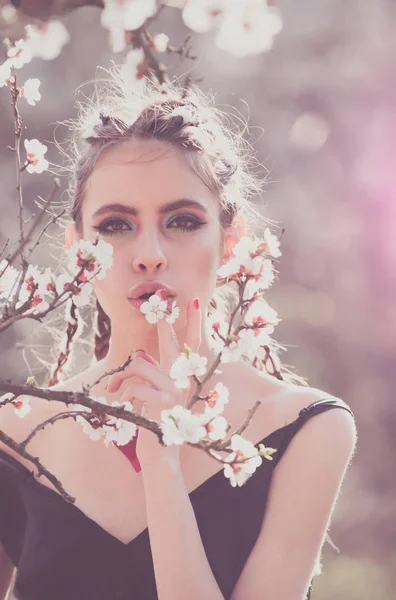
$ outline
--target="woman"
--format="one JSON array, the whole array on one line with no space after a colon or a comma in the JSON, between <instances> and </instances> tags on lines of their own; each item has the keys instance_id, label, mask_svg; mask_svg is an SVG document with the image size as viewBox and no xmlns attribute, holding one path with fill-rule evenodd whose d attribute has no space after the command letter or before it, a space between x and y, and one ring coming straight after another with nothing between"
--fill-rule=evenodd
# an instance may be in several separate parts
<instances>
[{"instance_id":1,"label":"woman","mask_svg":"<svg viewBox=\"0 0 396 600\"><path fill-rule=\"evenodd\" d=\"M95 443L72 418L62 420L38 433L28 447L77 500L68 504L47 479L36 480L29 462L3 444L0 449L0 540L2 544L0 579L5 590L13 566L18 567L14 591L19 600L199 599L204 598L242 600L257 598L302 600L310 595L312 577L320 571L320 554L343 478L355 448L356 432L352 411L343 401L306 385L285 371L272 350L271 361L280 368L262 370L243 360L224 363L200 392L205 396L220 380L230 392L223 415L235 430L258 399L262 402L242 437L277 450L270 460L265 460L243 487L231 487L222 470L222 464L189 445L162 447L152 433L142 428L132 442L126 446ZM81 239L93 241L98 235L113 246L113 263L105 278L93 281L96 306L95 363L70 379L59 384L60 360L48 383L58 390L81 390L124 362L130 349L140 349L123 373L102 378L91 390L108 401L131 401L147 417L158 419L160 398L177 405L178 397L169 375L169 366L186 341L211 365L219 352L213 346L208 325L213 308L226 307L229 299L218 287L217 269L226 262L241 233L252 231L259 218L248 198L260 188L249 169L250 157L240 135L225 127L221 116L194 86L183 92L173 83L161 90L150 80L142 92L130 90L116 71L110 80L83 110L75 128L72 165L70 221L64 233L67 247ZM143 291L134 287L149 282L174 297L181 314L173 325L162 320L153 328L140 309L143 301L130 300ZM37 424L65 409L65 404L34 399L35 410L23 419L17 419L10 403L1 410L0 428L17 441L22 441ZM191 410L198 414L202 409L197 402Z\"/></svg>"}]
</instances>

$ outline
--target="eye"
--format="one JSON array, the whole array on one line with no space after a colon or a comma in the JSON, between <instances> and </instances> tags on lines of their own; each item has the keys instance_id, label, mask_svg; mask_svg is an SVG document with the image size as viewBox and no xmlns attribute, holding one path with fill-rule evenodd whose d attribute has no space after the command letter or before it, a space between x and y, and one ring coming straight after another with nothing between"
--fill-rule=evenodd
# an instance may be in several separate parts
<instances>
[{"instance_id":1,"label":"eye","mask_svg":"<svg viewBox=\"0 0 396 600\"><path fill-rule=\"evenodd\" d=\"M183 215L175 218L168 225L168 229L176 229L183 232L191 232L199 229L206 224L206 223L190 215ZM120 219L110 219L97 226L92 227L103 235L108 235L110 236L124 233L128 231L131 231L130 224ZM121 227L125 225L129 228L126 229ZM173 223L177 225L176 227L172 227Z\"/></svg>"},{"instance_id":2,"label":"eye","mask_svg":"<svg viewBox=\"0 0 396 600\"><path fill-rule=\"evenodd\" d=\"M99 232L104 235L114 235L125 232L131 229L121 229L117 227L114 231L107 228L115 224L117 225L121 224L122 225L129 225L128 223L122 220L118 219L111 219L104 222L97 226L92 227Z\"/></svg>"},{"instance_id":3,"label":"eye","mask_svg":"<svg viewBox=\"0 0 396 600\"><path fill-rule=\"evenodd\" d=\"M169 225L173 225L175 223L183 224L190 223L190 226L180 225L176 228L181 231L194 231L200 229L206 223L193 217L189 215L183 215L174 219ZM173 229L173 226L168 228Z\"/></svg>"}]
</instances>

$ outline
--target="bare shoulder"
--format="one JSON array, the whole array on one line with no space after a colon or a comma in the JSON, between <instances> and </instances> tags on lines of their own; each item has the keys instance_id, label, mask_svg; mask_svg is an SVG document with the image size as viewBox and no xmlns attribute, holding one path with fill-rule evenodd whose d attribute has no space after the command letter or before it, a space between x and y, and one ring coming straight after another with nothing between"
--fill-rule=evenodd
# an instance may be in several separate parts
<instances>
[{"instance_id":1,"label":"bare shoulder","mask_svg":"<svg viewBox=\"0 0 396 600\"><path fill-rule=\"evenodd\" d=\"M272 376L256 371L256 374L252 373L250 390L254 390L254 396L261 399L264 405L268 405L269 411L262 410L263 420L268 419L268 414L272 414L274 418L273 423L275 428L294 422L302 410L321 400L336 398L331 394L321 389L313 387L299 385L285 381L276 379ZM355 419L349 411L339 406L317 414L306 423L302 429L301 438L308 438L307 431L312 429L320 432L325 429L327 435L334 435L334 439L344 438L346 446L356 445L357 433ZM338 398L346 407L350 408L344 398Z\"/></svg>"},{"instance_id":2,"label":"bare shoulder","mask_svg":"<svg viewBox=\"0 0 396 600\"><path fill-rule=\"evenodd\" d=\"M356 447L358 434L355 419L352 413L340 407L336 407L320 413L316 415L307 422L301 430L299 437L300 443L310 445L315 439L328 448L342 455L352 455ZM320 389L311 387L301 387L295 392L294 401L297 405L297 410L300 411L321 400L331 399L332 395ZM342 398L338 398L344 406L352 410L348 403Z\"/></svg>"}]
</instances>

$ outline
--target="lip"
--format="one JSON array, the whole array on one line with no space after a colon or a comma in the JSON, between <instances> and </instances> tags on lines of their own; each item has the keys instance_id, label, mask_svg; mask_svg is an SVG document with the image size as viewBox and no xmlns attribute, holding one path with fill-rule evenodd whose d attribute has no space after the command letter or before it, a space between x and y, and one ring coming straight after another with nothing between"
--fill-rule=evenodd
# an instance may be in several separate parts
<instances>
[{"instance_id":1,"label":"lip","mask_svg":"<svg viewBox=\"0 0 396 600\"><path fill-rule=\"evenodd\" d=\"M133 306L139 309L144 302L148 302L148 299L142 299L128 298L128 300L132 306ZM168 310L171 310L172 305L175 299L175 296L169 296L167 299L167 306Z\"/></svg>"},{"instance_id":2,"label":"lip","mask_svg":"<svg viewBox=\"0 0 396 600\"><path fill-rule=\"evenodd\" d=\"M164 289L169 297L173 297L177 294L174 290L162 282L160 281L146 281L139 284L130 289L128 293L128 299L132 299L135 300L139 298L139 296L145 293L156 293L160 289ZM142 299L146 301L148 299Z\"/></svg>"}]
</instances>

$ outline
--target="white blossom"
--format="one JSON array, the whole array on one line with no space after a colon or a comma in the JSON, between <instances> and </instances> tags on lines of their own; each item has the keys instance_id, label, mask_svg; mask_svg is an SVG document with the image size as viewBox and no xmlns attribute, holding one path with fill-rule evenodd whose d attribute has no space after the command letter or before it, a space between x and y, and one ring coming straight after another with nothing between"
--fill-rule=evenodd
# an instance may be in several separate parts
<instances>
[{"instance_id":1,"label":"white blossom","mask_svg":"<svg viewBox=\"0 0 396 600\"><path fill-rule=\"evenodd\" d=\"M106 278L107 270L111 267L113 260L113 246L103 240L98 240L96 245L88 240L80 239L66 250L68 261L68 269L73 276L77 275L83 266L86 268L80 276L80 281L93 278L100 280Z\"/></svg>"},{"instance_id":2,"label":"white blossom","mask_svg":"<svg viewBox=\"0 0 396 600\"><path fill-rule=\"evenodd\" d=\"M16 285L20 272L11 265L5 260L0 261L0 300L7 300L9 295Z\"/></svg>"},{"instance_id":3,"label":"white blossom","mask_svg":"<svg viewBox=\"0 0 396 600\"><path fill-rule=\"evenodd\" d=\"M262 464L262 458L258 453L258 449L249 441L244 439L238 434L234 434L231 438L231 449L234 451L224 459L228 463L233 463L233 461L246 459L246 462L239 462L232 464L226 464L224 467L224 476L230 479L230 484L234 487L244 485L254 472L255 472L256 468Z\"/></svg>"},{"instance_id":4,"label":"white blossom","mask_svg":"<svg viewBox=\"0 0 396 600\"><path fill-rule=\"evenodd\" d=\"M180 389L185 389L189 387L189 377L194 375L198 377L206 373L206 367L207 359L206 357L202 357L197 353L189 352L189 355L181 354L174 362L170 370L170 376L175 382L175 386Z\"/></svg>"},{"instance_id":5,"label":"white blossom","mask_svg":"<svg viewBox=\"0 0 396 600\"><path fill-rule=\"evenodd\" d=\"M275 7L268 7L267 3L263 0L247 0L241 4L234 3L231 9L225 17L221 24L217 33L215 42L218 47L236 57L243 57L267 51L272 48L274 36L282 30L282 21L279 10Z\"/></svg>"},{"instance_id":6,"label":"white blossom","mask_svg":"<svg viewBox=\"0 0 396 600\"><path fill-rule=\"evenodd\" d=\"M206 436L206 429L202 425L199 416L192 414L190 410L180 405L176 405L170 409L161 411L161 428L163 436L162 438L165 445L180 445L185 442L196 443Z\"/></svg>"},{"instance_id":7,"label":"white blossom","mask_svg":"<svg viewBox=\"0 0 396 600\"><path fill-rule=\"evenodd\" d=\"M109 415L107 423L104 427L105 433L105 437L104 441L107 447L110 441L122 446L130 442L137 433L137 425L130 421ZM115 401L110 404L114 407L123 406L127 410L132 412L134 409L132 403L128 401L122 402Z\"/></svg>"},{"instance_id":8,"label":"white blossom","mask_svg":"<svg viewBox=\"0 0 396 600\"><path fill-rule=\"evenodd\" d=\"M9 48L7 52L7 55L10 59L12 66L17 69L21 68L32 60L32 52L30 48L26 43L25 39L20 39L15 42L14 45Z\"/></svg>"},{"instance_id":9,"label":"white blossom","mask_svg":"<svg viewBox=\"0 0 396 600\"><path fill-rule=\"evenodd\" d=\"M11 59L7 59L1 66L0 64L0 88L4 87L5 85L9 85L9 84L12 80L11 71L12 63Z\"/></svg>"},{"instance_id":10,"label":"white blossom","mask_svg":"<svg viewBox=\"0 0 396 600\"><path fill-rule=\"evenodd\" d=\"M101 23L103 27L111 30L115 28L119 28L128 31L133 31L139 29L146 21L150 17L154 15L157 9L156 0L104 0L104 8L101 14Z\"/></svg>"},{"instance_id":11,"label":"white blossom","mask_svg":"<svg viewBox=\"0 0 396 600\"><path fill-rule=\"evenodd\" d=\"M21 398L23 399L19 398L11 402L15 410L15 413L18 417L23 418L31 411L30 399L27 397L23 397Z\"/></svg>"},{"instance_id":12,"label":"white blossom","mask_svg":"<svg viewBox=\"0 0 396 600\"><path fill-rule=\"evenodd\" d=\"M220 359L222 363L235 362L240 360L242 356L243 352L242 347L239 346L238 341L240 339L237 335L237 339L233 340L226 346L222 349L222 353Z\"/></svg>"},{"instance_id":13,"label":"white blossom","mask_svg":"<svg viewBox=\"0 0 396 600\"><path fill-rule=\"evenodd\" d=\"M123 52L127 46L125 36L125 30L121 27L112 27L109 31L110 39L110 43L112 52L117 53Z\"/></svg>"},{"instance_id":14,"label":"white blossom","mask_svg":"<svg viewBox=\"0 0 396 600\"><path fill-rule=\"evenodd\" d=\"M205 427L207 432L207 436L213 441L221 440L225 438L227 433L228 423L225 417L221 415L217 415L209 418L209 414L205 411L204 415L200 415L203 420L206 416L206 420L203 424Z\"/></svg>"},{"instance_id":15,"label":"white blossom","mask_svg":"<svg viewBox=\"0 0 396 600\"><path fill-rule=\"evenodd\" d=\"M274 277L272 261L266 258L266 253L269 247L268 242L253 235L242 237L233 248L231 258L217 270L218 276L224 278L233 278L244 282L248 277L249 281L246 285L244 299L250 299L254 293L260 289L267 289L273 281ZM276 253L272 238L268 238L270 243L270 250Z\"/></svg>"},{"instance_id":16,"label":"white blossom","mask_svg":"<svg viewBox=\"0 0 396 600\"><path fill-rule=\"evenodd\" d=\"M24 84L20 91L20 95L25 98L29 105L35 106L37 102L41 99L41 95L38 89L41 83L38 78L29 78Z\"/></svg>"},{"instance_id":17,"label":"white blossom","mask_svg":"<svg viewBox=\"0 0 396 600\"><path fill-rule=\"evenodd\" d=\"M174 324L180 314L180 308L176 306L176 301L174 300L171 306L170 313L171 314L165 314L165 321L169 323L170 324Z\"/></svg>"},{"instance_id":18,"label":"white blossom","mask_svg":"<svg viewBox=\"0 0 396 600\"><path fill-rule=\"evenodd\" d=\"M33 56L47 60L52 60L59 56L64 45L68 43L70 39L70 35L64 24L58 20L52 20L37 26L30 24L25 27L27 37L26 38L26 43L30 49Z\"/></svg>"},{"instance_id":19,"label":"white blossom","mask_svg":"<svg viewBox=\"0 0 396 600\"><path fill-rule=\"evenodd\" d=\"M264 232L264 239L267 245L268 251L268 252L273 258L277 258L281 256L282 254L279 249L280 243L279 239L274 235L273 235L269 229L270 228L266 228Z\"/></svg>"},{"instance_id":20,"label":"white blossom","mask_svg":"<svg viewBox=\"0 0 396 600\"><path fill-rule=\"evenodd\" d=\"M133 49L128 52L125 58L124 62L121 67L121 72L124 79L127 83L131 83L136 89L139 85L144 87L145 83L144 78L139 78L139 69L140 65L144 62L145 58L144 52L142 48Z\"/></svg>"},{"instance_id":21,"label":"white blossom","mask_svg":"<svg viewBox=\"0 0 396 600\"><path fill-rule=\"evenodd\" d=\"M256 330L265 329L266 334L272 334L274 331L274 327L281 321L278 316L278 314L268 303L265 299L262 298L251 303L244 317L245 324L256 328Z\"/></svg>"},{"instance_id":22,"label":"white blossom","mask_svg":"<svg viewBox=\"0 0 396 600\"><path fill-rule=\"evenodd\" d=\"M158 294L153 294L149 299L140 306L140 311L146 315L146 319L149 323L154 324L164 317L165 313L167 309L167 300L164 300L157 295Z\"/></svg>"},{"instance_id":23,"label":"white blossom","mask_svg":"<svg viewBox=\"0 0 396 600\"><path fill-rule=\"evenodd\" d=\"M160 33L153 36L153 44L155 49L159 52L164 52L167 50L169 42L169 37L164 33Z\"/></svg>"},{"instance_id":24,"label":"white blossom","mask_svg":"<svg viewBox=\"0 0 396 600\"><path fill-rule=\"evenodd\" d=\"M202 33L210 31L218 24L220 19L225 15L230 3L230 0L188 0L183 9L182 13L182 17L184 24L195 32Z\"/></svg>"},{"instance_id":25,"label":"white blossom","mask_svg":"<svg viewBox=\"0 0 396 600\"><path fill-rule=\"evenodd\" d=\"M209 417L217 416L224 411L225 404L229 403L229 391L225 385L221 382L218 382L214 388L214 389L209 392L208 396L205 401L205 411L203 414Z\"/></svg>"},{"instance_id":26,"label":"white blossom","mask_svg":"<svg viewBox=\"0 0 396 600\"><path fill-rule=\"evenodd\" d=\"M47 150L47 146L43 144L36 139L30 140L24 140L24 144L27 154L27 160L30 162L27 166L27 171L30 173L41 173L48 168L49 164L47 160L43 157Z\"/></svg>"},{"instance_id":27,"label":"white blossom","mask_svg":"<svg viewBox=\"0 0 396 600\"><path fill-rule=\"evenodd\" d=\"M41 270L36 266L29 263L19 294L18 301L16 304L16 308L18 308L29 301L29 307L27 308L26 313L36 313L38 305L39 307L38 311L46 310L49 306L47 302L44 300L43 296L40 292L38 283L41 276Z\"/></svg>"}]
</instances>

